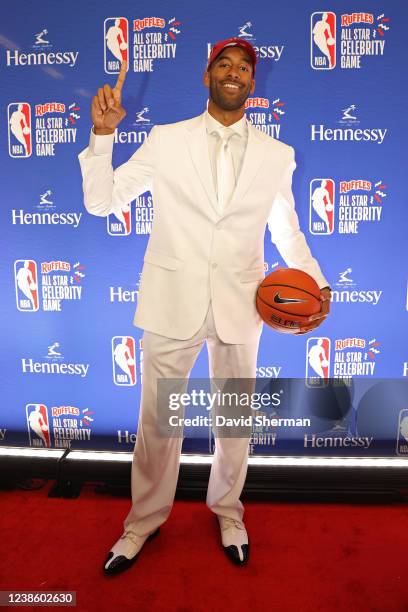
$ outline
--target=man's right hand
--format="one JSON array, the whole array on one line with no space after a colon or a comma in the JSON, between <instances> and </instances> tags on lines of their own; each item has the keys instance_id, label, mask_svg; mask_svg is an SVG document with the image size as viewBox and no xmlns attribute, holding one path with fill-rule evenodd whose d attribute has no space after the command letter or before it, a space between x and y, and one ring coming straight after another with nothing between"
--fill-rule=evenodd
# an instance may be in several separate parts
<instances>
[{"instance_id":1,"label":"man's right hand","mask_svg":"<svg viewBox=\"0 0 408 612\"><path fill-rule=\"evenodd\" d=\"M121 94L126 75L127 65L127 61L122 61L121 68L115 85L113 89L107 84L98 89L97 95L93 97L91 108L91 117L93 124L93 130L96 135L105 135L114 133L115 129L125 116L126 112L121 104Z\"/></svg>"}]
</instances>

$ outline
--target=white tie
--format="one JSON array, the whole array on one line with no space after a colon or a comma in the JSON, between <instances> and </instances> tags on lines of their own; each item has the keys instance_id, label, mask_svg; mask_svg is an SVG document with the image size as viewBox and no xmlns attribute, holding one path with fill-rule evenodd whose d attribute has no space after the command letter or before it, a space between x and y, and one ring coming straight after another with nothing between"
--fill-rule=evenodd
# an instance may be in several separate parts
<instances>
[{"instance_id":1,"label":"white tie","mask_svg":"<svg viewBox=\"0 0 408 612\"><path fill-rule=\"evenodd\" d=\"M216 154L217 186L218 203L221 214L222 213L232 194L235 184L235 174L232 154L229 143L229 140L235 132L227 127L221 127L216 132L219 138L217 145Z\"/></svg>"}]
</instances>

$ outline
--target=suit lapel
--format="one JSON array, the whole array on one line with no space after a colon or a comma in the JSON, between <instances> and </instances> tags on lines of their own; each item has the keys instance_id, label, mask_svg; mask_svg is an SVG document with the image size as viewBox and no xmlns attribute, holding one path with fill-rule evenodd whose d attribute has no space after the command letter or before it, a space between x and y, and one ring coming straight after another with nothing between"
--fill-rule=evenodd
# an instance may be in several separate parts
<instances>
[{"instance_id":1,"label":"suit lapel","mask_svg":"<svg viewBox=\"0 0 408 612\"><path fill-rule=\"evenodd\" d=\"M195 118L191 123L186 133L186 138L189 151L194 167L204 190L215 212L219 215L218 202L217 196L215 190L209 156L207 136L204 117L204 113ZM240 202L249 188L257 173L264 159L267 149L266 143L259 131L248 120L248 139L240 174L235 188L229 202L225 208L223 214L230 211L234 205Z\"/></svg>"},{"instance_id":2,"label":"suit lapel","mask_svg":"<svg viewBox=\"0 0 408 612\"><path fill-rule=\"evenodd\" d=\"M207 136L204 118L204 114L198 116L187 132L187 142L189 151L193 164L203 188L213 208L219 215L217 195L214 188L214 184L209 156Z\"/></svg>"},{"instance_id":3,"label":"suit lapel","mask_svg":"<svg viewBox=\"0 0 408 612\"><path fill-rule=\"evenodd\" d=\"M234 191L229 202L225 208L225 212L229 212L232 207L240 202L249 188L257 173L262 163L266 153L267 147L265 141L257 128L253 127L248 120L248 139L240 174Z\"/></svg>"}]
</instances>

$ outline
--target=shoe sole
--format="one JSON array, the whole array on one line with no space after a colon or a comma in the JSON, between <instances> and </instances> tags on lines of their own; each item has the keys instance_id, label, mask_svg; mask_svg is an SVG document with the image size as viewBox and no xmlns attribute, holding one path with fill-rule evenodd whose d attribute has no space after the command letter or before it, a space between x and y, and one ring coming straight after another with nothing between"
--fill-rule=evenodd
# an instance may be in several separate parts
<instances>
[{"instance_id":1,"label":"shoe sole","mask_svg":"<svg viewBox=\"0 0 408 612\"><path fill-rule=\"evenodd\" d=\"M128 560L124 561L119 565L114 566L111 570L108 566L108 568L104 568L106 564L108 560L107 558L104 563L103 570L105 575L110 576L116 575L130 568L135 562L139 556L142 548L133 558ZM152 539L159 534L160 530L159 526L154 532L147 537L144 543L142 549L147 542Z\"/></svg>"}]
</instances>

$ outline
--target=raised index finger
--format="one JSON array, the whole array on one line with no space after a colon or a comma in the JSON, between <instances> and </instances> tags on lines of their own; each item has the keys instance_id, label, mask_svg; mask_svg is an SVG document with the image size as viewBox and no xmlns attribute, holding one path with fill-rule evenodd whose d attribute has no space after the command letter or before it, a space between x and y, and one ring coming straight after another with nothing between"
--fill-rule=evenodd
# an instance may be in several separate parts
<instances>
[{"instance_id":1,"label":"raised index finger","mask_svg":"<svg viewBox=\"0 0 408 612\"><path fill-rule=\"evenodd\" d=\"M114 88L118 91L121 92L126 76L127 68L127 61L123 60L121 66L120 72L119 72L117 81Z\"/></svg>"}]
</instances>

